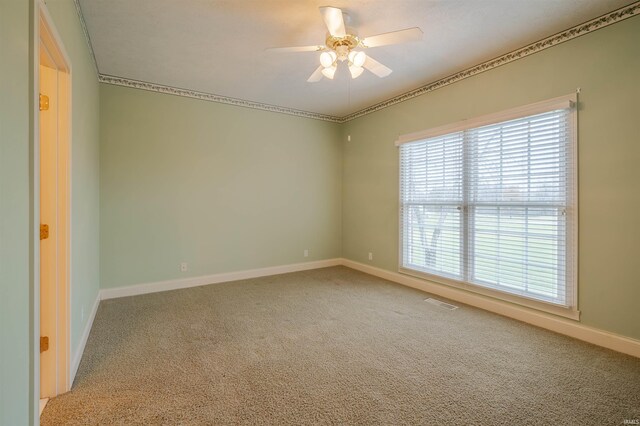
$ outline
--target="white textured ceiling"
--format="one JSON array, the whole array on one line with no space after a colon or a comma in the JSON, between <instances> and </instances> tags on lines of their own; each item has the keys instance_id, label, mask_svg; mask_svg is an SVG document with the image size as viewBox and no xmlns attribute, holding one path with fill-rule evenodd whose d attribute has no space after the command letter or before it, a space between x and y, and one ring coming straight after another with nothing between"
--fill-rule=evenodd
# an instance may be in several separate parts
<instances>
[{"instance_id":1,"label":"white textured ceiling","mask_svg":"<svg viewBox=\"0 0 640 426\"><path fill-rule=\"evenodd\" d=\"M99 72L103 74L341 117L434 81L443 77L546 37L626 5L628 0L322 0L79 0L94 51ZM381 79L366 71L353 81L344 67L340 67L334 80L307 83L307 79L319 64L319 52L279 54L265 52L264 48L273 47L323 44L327 32L317 7L328 5L341 8L351 16L351 24L361 37L417 26L424 31L423 41L368 49L366 53L394 70L390 76Z\"/></svg>"}]
</instances>

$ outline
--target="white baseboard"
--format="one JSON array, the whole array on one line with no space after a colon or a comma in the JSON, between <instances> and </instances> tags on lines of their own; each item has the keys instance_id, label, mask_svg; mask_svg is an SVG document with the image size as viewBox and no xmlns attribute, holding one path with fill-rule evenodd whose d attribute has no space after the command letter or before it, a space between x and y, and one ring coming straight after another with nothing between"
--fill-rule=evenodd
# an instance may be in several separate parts
<instances>
[{"instance_id":1,"label":"white baseboard","mask_svg":"<svg viewBox=\"0 0 640 426\"><path fill-rule=\"evenodd\" d=\"M134 285L125 287L120 287L100 290L100 298L103 300L145 294L186 288L227 282L287 273L321 268L342 265L342 259L338 258L330 259L300 263L233 272L215 274L211 275L179 279L148 283Z\"/></svg>"},{"instance_id":2,"label":"white baseboard","mask_svg":"<svg viewBox=\"0 0 640 426\"><path fill-rule=\"evenodd\" d=\"M583 325L578 322L548 314L521 306L476 294L444 285L420 279L346 259L342 259L342 265L372 275L449 299L463 303L518 320L584 341L600 346L640 358L640 341L630 338Z\"/></svg>"},{"instance_id":3,"label":"white baseboard","mask_svg":"<svg viewBox=\"0 0 640 426\"><path fill-rule=\"evenodd\" d=\"M336 258L323 260L225 273L196 277L164 281L100 290L100 300L138 295L253 278L341 265L394 282L489 311L600 346L640 358L640 340L634 339L587 326L578 322L518 305L402 274L386 270L343 258ZM72 372L74 378L97 308L97 301L74 360Z\"/></svg>"},{"instance_id":4,"label":"white baseboard","mask_svg":"<svg viewBox=\"0 0 640 426\"><path fill-rule=\"evenodd\" d=\"M81 337L80 342L74 354L71 367L69 384L70 382L70 387L72 386L75 379L80 362L82 358L89 335L96 315L101 298L100 297L100 292L99 292L90 313L86 324Z\"/></svg>"}]
</instances>

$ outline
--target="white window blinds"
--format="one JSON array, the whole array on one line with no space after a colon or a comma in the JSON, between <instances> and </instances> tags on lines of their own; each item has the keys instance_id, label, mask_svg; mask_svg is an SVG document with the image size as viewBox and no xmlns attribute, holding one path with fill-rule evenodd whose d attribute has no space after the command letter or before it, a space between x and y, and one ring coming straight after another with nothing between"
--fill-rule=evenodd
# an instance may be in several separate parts
<instances>
[{"instance_id":1,"label":"white window blinds","mask_svg":"<svg viewBox=\"0 0 640 426\"><path fill-rule=\"evenodd\" d=\"M553 105L550 110L477 127L471 121L457 127L461 130L400 144L401 218L401 269L443 277L467 285L536 300L567 308L575 308L575 178L574 109L568 101L561 106Z\"/></svg>"}]
</instances>

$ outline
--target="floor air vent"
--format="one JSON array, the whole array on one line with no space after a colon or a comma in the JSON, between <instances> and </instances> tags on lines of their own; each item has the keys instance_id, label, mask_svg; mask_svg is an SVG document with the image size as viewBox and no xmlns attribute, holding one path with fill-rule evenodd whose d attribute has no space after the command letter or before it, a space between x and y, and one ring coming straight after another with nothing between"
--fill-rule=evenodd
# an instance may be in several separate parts
<instances>
[{"instance_id":1,"label":"floor air vent","mask_svg":"<svg viewBox=\"0 0 640 426\"><path fill-rule=\"evenodd\" d=\"M453 310L458 309L458 307L454 305L450 304L431 298L426 298L425 301L432 304L448 310Z\"/></svg>"}]
</instances>

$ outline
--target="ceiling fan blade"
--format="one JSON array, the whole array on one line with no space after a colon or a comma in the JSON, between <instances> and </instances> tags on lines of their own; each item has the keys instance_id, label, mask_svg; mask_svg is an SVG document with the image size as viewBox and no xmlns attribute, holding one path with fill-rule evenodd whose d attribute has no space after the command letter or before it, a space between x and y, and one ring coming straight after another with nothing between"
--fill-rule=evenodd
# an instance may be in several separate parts
<instances>
[{"instance_id":1,"label":"ceiling fan blade","mask_svg":"<svg viewBox=\"0 0 640 426\"><path fill-rule=\"evenodd\" d=\"M316 45L309 46L287 47L268 48L264 51L275 53L281 53L304 52L315 52L324 50L324 46Z\"/></svg>"},{"instance_id":2,"label":"ceiling fan blade","mask_svg":"<svg viewBox=\"0 0 640 426\"><path fill-rule=\"evenodd\" d=\"M331 35L337 37L344 37L346 34L342 11L341 9L332 7L320 7L320 12Z\"/></svg>"},{"instance_id":3,"label":"ceiling fan blade","mask_svg":"<svg viewBox=\"0 0 640 426\"><path fill-rule=\"evenodd\" d=\"M417 27L401 30L367 37L360 41L364 47L375 47L387 45L396 44L413 41L418 41L422 39L423 33L421 29Z\"/></svg>"},{"instance_id":4,"label":"ceiling fan blade","mask_svg":"<svg viewBox=\"0 0 640 426\"><path fill-rule=\"evenodd\" d=\"M363 65L363 67L371 72L382 79L392 73L392 70L379 62L373 59L368 55Z\"/></svg>"},{"instance_id":5,"label":"ceiling fan blade","mask_svg":"<svg viewBox=\"0 0 640 426\"><path fill-rule=\"evenodd\" d=\"M321 80L323 76L322 72L323 68L322 66L319 66L311 75L308 79L307 82L311 82L311 83L320 81Z\"/></svg>"}]
</instances>

